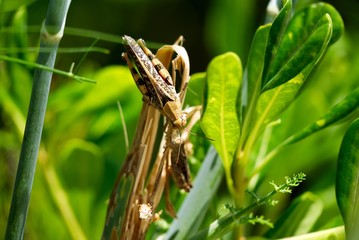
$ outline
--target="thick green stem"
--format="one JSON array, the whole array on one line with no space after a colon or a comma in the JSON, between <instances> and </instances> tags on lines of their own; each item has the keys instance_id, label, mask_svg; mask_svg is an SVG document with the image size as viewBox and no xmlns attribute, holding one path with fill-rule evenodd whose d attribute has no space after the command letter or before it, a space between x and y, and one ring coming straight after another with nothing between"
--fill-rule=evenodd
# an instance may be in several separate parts
<instances>
[{"instance_id":1,"label":"thick green stem","mask_svg":"<svg viewBox=\"0 0 359 240\"><path fill-rule=\"evenodd\" d=\"M23 236L34 176L43 126L46 109L52 76L52 72L36 69L35 72L32 93L28 113L25 130L14 188L5 239L23 239ZM62 37L63 30L68 9L71 1L53 0L50 3L45 24L42 29L42 37L40 45L40 52L38 56L37 63L53 68L59 43ZM41 52L41 48L51 48L52 51ZM51 26L51 36L48 30ZM56 26L51 25L49 24L56 24Z\"/></svg>"}]
</instances>

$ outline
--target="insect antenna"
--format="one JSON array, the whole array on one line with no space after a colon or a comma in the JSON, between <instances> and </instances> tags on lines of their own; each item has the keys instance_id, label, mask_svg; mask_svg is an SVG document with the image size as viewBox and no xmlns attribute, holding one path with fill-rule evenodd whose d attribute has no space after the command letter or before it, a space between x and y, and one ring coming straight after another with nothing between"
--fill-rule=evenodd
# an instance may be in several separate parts
<instances>
[{"instance_id":1,"label":"insect antenna","mask_svg":"<svg viewBox=\"0 0 359 240\"><path fill-rule=\"evenodd\" d=\"M207 136L194 133L195 132L192 132L186 128L184 128L182 129L190 134L201 138L204 139L211 141L215 141L215 139L207 137Z\"/></svg>"}]
</instances>

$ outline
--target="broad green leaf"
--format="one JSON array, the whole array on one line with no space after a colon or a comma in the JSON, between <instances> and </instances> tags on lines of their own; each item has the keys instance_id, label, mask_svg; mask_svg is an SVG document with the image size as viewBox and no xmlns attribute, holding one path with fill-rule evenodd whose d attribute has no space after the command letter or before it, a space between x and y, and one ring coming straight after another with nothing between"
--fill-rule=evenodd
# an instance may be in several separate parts
<instances>
[{"instance_id":1,"label":"broad green leaf","mask_svg":"<svg viewBox=\"0 0 359 240\"><path fill-rule=\"evenodd\" d=\"M304 12L298 11L298 13L306 15L305 16L305 23L308 24L312 23L312 24L326 14L329 14L331 19L332 19L333 25L333 31L329 45L330 44L331 45L337 41L341 36L343 33L344 29L344 25L343 20L341 16L337 10L334 7L327 3L321 2L315 4L311 4L307 9L303 9Z\"/></svg>"},{"instance_id":2,"label":"broad green leaf","mask_svg":"<svg viewBox=\"0 0 359 240\"><path fill-rule=\"evenodd\" d=\"M298 198L294 200L291 204L280 217L275 224L275 228L271 229L267 232L266 237L272 239L276 239L285 237L294 236L307 233L311 230L322 213L323 209L323 204L319 198L310 192L306 192Z\"/></svg>"},{"instance_id":3,"label":"broad green leaf","mask_svg":"<svg viewBox=\"0 0 359 240\"><path fill-rule=\"evenodd\" d=\"M286 78L291 70L291 66L294 62L290 63L292 64L287 63L275 78L278 79L278 85L272 85L276 88L268 88L271 90L264 91L260 96L257 105L257 118L258 124L266 124L272 121L289 106L298 94L308 76L317 62L314 62L301 68L299 72L298 70L296 75L289 74L292 78L283 82L282 80ZM323 23L312 36L313 38L307 41L306 46L310 46L315 45L316 47L322 49L320 55L322 55L329 41L331 33L331 20L329 15L325 15L320 22ZM312 51L311 50L304 47L305 51L300 54L306 55ZM271 82L267 83L271 85Z\"/></svg>"},{"instance_id":4,"label":"broad green leaf","mask_svg":"<svg viewBox=\"0 0 359 240\"><path fill-rule=\"evenodd\" d=\"M295 98L296 95L305 80L303 74L299 74L299 75L292 79L286 83L279 86L273 89L267 91L260 95L259 100L258 98L256 113L257 111L257 124L263 127L267 124L272 121L283 111L290 105Z\"/></svg>"},{"instance_id":5,"label":"broad green leaf","mask_svg":"<svg viewBox=\"0 0 359 240\"><path fill-rule=\"evenodd\" d=\"M179 210L176 218L171 225L166 235L165 239L186 239L198 229L208 208L209 203L216 193L223 176L223 167L220 158L212 146L209 150L199 171L194 182L193 187L182 204Z\"/></svg>"},{"instance_id":6,"label":"broad green leaf","mask_svg":"<svg viewBox=\"0 0 359 240\"><path fill-rule=\"evenodd\" d=\"M54 113L48 117L51 123L52 118L57 119L56 124L56 132L52 131L52 136L63 135L64 129L69 129L69 126L76 126L77 123L84 124L77 119L83 119L83 116L90 115L90 114L99 111L109 107L117 113L119 112L116 105L116 101L120 101L127 118L131 116L137 116L141 106L141 94L136 90L135 84L127 67L119 66L109 66L97 72L94 78L99 82L95 85L91 84L81 84L74 82L60 88L52 94L49 103L49 109L53 109ZM116 121L116 116L112 115L107 124ZM72 114L63 114L71 109ZM105 126L103 126L104 132L105 130ZM117 116L117 120L119 120L118 115ZM102 116L98 116L100 119Z\"/></svg>"},{"instance_id":7,"label":"broad green leaf","mask_svg":"<svg viewBox=\"0 0 359 240\"><path fill-rule=\"evenodd\" d=\"M207 70L206 87L203 115L201 121L201 127L208 138L214 139L212 143L222 159L226 172L227 180L230 180L230 168L238 142L240 129L238 120L236 103L240 86L242 79L242 68L240 60L236 54L229 52L213 59L210 63ZM231 186L232 186L232 182L226 182Z\"/></svg>"},{"instance_id":8,"label":"broad green leaf","mask_svg":"<svg viewBox=\"0 0 359 240\"><path fill-rule=\"evenodd\" d=\"M310 125L301 131L295 134L286 141L286 144L291 144L299 141L314 133L327 127L334 123L335 123L345 118L352 113L358 108L359 104L359 88L357 88L342 100L331 108L326 114Z\"/></svg>"},{"instance_id":9,"label":"broad green leaf","mask_svg":"<svg viewBox=\"0 0 359 240\"><path fill-rule=\"evenodd\" d=\"M329 14L318 16L319 18L312 19L310 8L306 8L294 15L289 24L280 42L276 47L277 51L275 55L273 53L270 64L268 68L268 72L264 72L262 91L265 91L276 87L288 81L299 74L306 68L312 70L321 58L326 50L331 38L333 26ZM307 22L308 19L312 20L311 22ZM272 29L274 27L275 21L272 26ZM306 73L310 74L311 70Z\"/></svg>"},{"instance_id":10,"label":"broad green leaf","mask_svg":"<svg viewBox=\"0 0 359 240\"><path fill-rule=\"evenodd\" d=\"M351 124L344 137L340 149L338 158L336 182L336 196L339 208L345 224L345 228L347 236L347 239L356 239L359 235L359 119L357 119Z\"/></svg>"}]
</instances>

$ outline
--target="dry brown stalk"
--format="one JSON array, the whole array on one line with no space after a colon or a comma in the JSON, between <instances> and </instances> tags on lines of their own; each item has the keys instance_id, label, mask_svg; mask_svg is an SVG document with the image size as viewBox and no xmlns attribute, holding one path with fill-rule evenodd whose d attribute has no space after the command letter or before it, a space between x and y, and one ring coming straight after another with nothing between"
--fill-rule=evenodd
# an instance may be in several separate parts
<instances>
[{"instance_id":1,"label":"dry brown stalk","mask_svg":"<svg viewBox=\"0 0 359 240\"><path fill-rule=\"evenodd\" d=\"M164 127L158 127L159 123L160 111L148 103L144 101L136 133L130 151L127 156L123 166L117 178L110 198L103 237L104 240L108 235L104 234L110 230L110 239L144 239L150 223L158 218L159 214L155 213L158 205L162 197L164 189L169 186L168 181L170 171L172 167L180 177L186 176L180 181L184 180L187 185L182 183L183 188L188 192L191 186L188 166L187 165L187 152L185 148L189 143L188 136L183 129L178 129L171 121L167 120ZM182 105L184 100L189 77L189 61L187 53L185 49L177 44L183 41L181 37L174 45L168 45L164 46L157 51L156 56L163 64L168 69L171 65L173 79L175 83L176 70L179 73L181 84L179 96ZM119 199L123 199L123 191L121 183L126 180L132 183L126 206L118 206ZM161 143L158 152L151 169L151 157L154 150L154 144L156 139L157 131L164 129ZM168 210L171 215L175 216L175 211L167 196L166 200ZM124 208L127 208L123 218L117 215ZM192 119L186 128L191 128L194 124ZM186 171L185 175L181 175L181 170ZM177 57L172 57L175 52ZM185 162L177 162L184 159Z\"/></svg>"}]
</instances>

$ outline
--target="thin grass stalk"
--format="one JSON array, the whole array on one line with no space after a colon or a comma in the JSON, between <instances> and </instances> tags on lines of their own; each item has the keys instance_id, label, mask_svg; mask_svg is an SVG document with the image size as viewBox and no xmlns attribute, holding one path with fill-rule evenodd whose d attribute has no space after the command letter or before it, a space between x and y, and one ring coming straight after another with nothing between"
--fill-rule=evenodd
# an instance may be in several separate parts
<instances>
[{"instance_id":1,"label":"thin grass stalk","mask_svg":"<svg viewBox=\"0 0 359 240\"><path fill-rule=\"evenodd\" d=\"M48 98L51 83L52 73L41 69L36 69L34 75L33 87L30 101L22 146L19 161L14 188L5 239L23 239L23 236L33 182L41 137ZM67 13L71 2L70 0L51 0L49 4L47 15L41 31L40 51L37 59L37 63L53 68L58 48L59 43L62 37ZM43 48L47 49L51 48L53 50L42 52L41 49Z\"/></svg>"}]
</instances>

